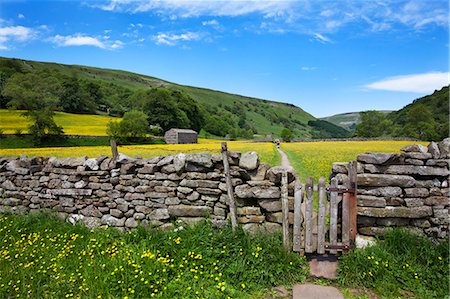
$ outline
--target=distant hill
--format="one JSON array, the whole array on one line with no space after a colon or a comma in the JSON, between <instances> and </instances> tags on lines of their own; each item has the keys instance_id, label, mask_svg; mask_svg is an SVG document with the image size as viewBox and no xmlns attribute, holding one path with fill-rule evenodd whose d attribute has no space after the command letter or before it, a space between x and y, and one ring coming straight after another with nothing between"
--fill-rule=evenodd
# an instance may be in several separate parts
<instances>
[{"instance_id":1,"label":"distant hill","mask_svg":"<svg viewBox=\"0 0 450 299\"><path fill-rule=\"evenodd\" d=\"M343 128L349 131L354 131L358 122L359 122L360 116L360 112L351 112L347 113L337 114L335 115L321 118L319 119L324 120L334 124ZM383 113L388 114L392 112L392 110L382 110Z\"/></svg>"},{"instance_id":2,"label":"distant hill","mask_svg":"<svg viewBox=\"0 0 450 299\"><path fill-rule=\"evenodd\" d=\"M307 123L318 119L296 106L292 104L278 102L242 96L209 89L181 85L157 78L125 71L99 68L86 66L61 64L0 57L0 67L16 62L20 65L21 69L27 72L49 69L65 76L73 77L100 85L103 93L107 94L98 104L98 113L108 110L112 116L127 109L127 101L130 94L137 90L158 87L170 88L184 91L199 103L205 113L209 115L218 115L231 125L237 127L244 125L248 128L252 128L254 133L261 136L268 135L279 136L283 128L287 127L293 131L295 138L310 138L325 133L334 137L340 137L333 134L337 132L343 133L332 123L318 127ZM245 118L242 122L243 114Z\"/></svg>"}]
</instances>

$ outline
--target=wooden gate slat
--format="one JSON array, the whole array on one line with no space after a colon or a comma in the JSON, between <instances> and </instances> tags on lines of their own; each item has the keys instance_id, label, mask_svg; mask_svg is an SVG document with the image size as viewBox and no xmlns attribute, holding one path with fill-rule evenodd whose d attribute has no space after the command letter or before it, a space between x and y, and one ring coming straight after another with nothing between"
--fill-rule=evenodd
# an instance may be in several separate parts
<instances>
[{"instance_id":1,"label":"wooden gate slat","mask_svg":"<svg viewBox=\"0 0 450 299\"><path fill-rule=\"evenodd\" d=\"M338 213L338 193L334 191L330 192L330 241L331 245L337 245L337 235ZM331 179L330 186L332 190L333 190L337 189L338 185L337 180L335 177ZM332 254L336 254L338 252L335 250L330 250L331 255Z\"/></svg>"},{"instance_id":2,"label":"wooden gate slat","mask_svg":"<svg viewBox=\"0 0 450 299\"><path fill-rule=\"evenodd\" d=\"M317 242L317 253L319 254L323 254L325 253L325 249L324 245L325 241L325 215L326 209L325 204L325 180L322 176L319 180L318 188L319 190L319 200L318 221Z\"/></svg>"},{"instance_id":3,"label":"wooden gate slat","mask_svg":"<svg viewBox=\"0 0 450 299\"><path fill-rule=\"evenodd\" d=\"M356 192L357 188L357 161L350 161L348 167L348 171L349 183L348 188L354 190L354 192L349 194L349 229L350 245L354 245L356 240L357 228L356 216L357 210L357 201L356 196L357 196Z\"/></svg>"},{"instance_id":4,"label":"wooden gate slat","mask_svg":"<svg viewBox=\"0 0 450 299\"><path fill-rule=\"evenodd\" d=\"M288 220L289 215L288 194L288 178L287 171L283 171L282 173L281 184L281 192L282 214L282 218L283 240L283 244L286 251L290 251L289 229L289 218Z\"/></svg>"},{"instance_id":5,"label":"wooden gate slat","mask_svg":"<svg viewBox=\"0 0 450 299\"><path fill-rule=\"evenodd\" d=\"M303 247L301 235L303 219L303 216L301 210L302 201L304 192L303 191L301 183L298 177L295 182L294 197L294 214L293 237L293 252L300 252L302 255L304 251Z\"/></svg>"},{"instance_id":6,"label":"wooden gate slat","mask_svg":"<svg viewBox=\"0 0 450 299\"><path fill-rule=\"evenodd\" d=\"M312 236L313 222L313 186L312 177L308 177L305 188L306 190L305 214L305 252L308 253L312 253L313 251Z\"/></svg>"}]
</instances>

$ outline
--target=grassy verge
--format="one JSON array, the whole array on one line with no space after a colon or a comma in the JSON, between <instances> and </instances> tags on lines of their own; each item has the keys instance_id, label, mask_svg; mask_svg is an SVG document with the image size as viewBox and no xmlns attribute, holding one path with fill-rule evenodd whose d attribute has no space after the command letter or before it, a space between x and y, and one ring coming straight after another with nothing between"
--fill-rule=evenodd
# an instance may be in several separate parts
<instances>
[{"instance_id":1,"label":"grassy verge","mask_svg":"<svg viewBox=\"0 0 450 299\"><path fill-rule=\"evenodd\" d=\"M378 241L376 245L362 250L355 250L341 258L339 270L339 282L341 286L373 289L377 293L384 298L449 298L449 260L448 241L436 245L424 237L420 237L409 232L397 229L388 232L383 241Z\"/></svg>"},{"instance_id":2,"label":"grassy verge","mask_svg":"<svg viewBox=\"0 0 450 299\"><path fill-rule=\"evenodd\" d=\"M100 229L92 230L79 226L72 226L48 215L39 214L26 216L0 215L0 297L41 298L69 298L73 297L92 298L224 298L250 298L261 297L267 288L281 284L287 285L306 280L307 267L305 259L296 254L285 254L280 236L249 236L240 229L235 233L228 227L218 230L206 222L193 228L188 228L167 232L139 229L130 233L120 233L113 229Z\"/></svg>"}]
</instances>

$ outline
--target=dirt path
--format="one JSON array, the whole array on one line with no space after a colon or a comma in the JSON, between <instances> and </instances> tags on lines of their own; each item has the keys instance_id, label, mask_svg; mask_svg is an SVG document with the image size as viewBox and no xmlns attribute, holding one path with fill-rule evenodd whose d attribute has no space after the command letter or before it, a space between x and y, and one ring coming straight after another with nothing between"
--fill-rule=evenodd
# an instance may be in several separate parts
<instances>
[{"instance_id":1,"label":"dirt path","mask_svg":"<svg viewBox=\"0 0 450 299\"><path fill-rule=\"evenodd\" d=\"M280 153L281 157L281 166L286 167L290 169L292 169L292 167L288 158L286 154L281 149L277 148L277 151Z\"/></svg>"}]
</instances>

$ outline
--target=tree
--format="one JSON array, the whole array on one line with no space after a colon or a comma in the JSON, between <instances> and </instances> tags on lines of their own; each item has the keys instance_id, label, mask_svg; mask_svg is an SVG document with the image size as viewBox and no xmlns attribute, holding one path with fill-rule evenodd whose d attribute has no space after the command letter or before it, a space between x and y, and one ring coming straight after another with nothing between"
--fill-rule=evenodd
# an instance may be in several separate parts
<instances>
[{"instance_id":1,"label":"tree","mask_svg":"<svg viewBox=\"0 0 450 299\"><path fill-rule=\"evenodd\" d=\"M286 142L290 142L293 136L292 135L292 131L290 129L286 128L284 128L281 133L281 138Z\"/></svg>"},{"instance_id":2,"label":"tree","mask_svg":"<svg viewBox=\"0 0 450 299\"><path fill-rule=\"evenodd\" d=\"M141 111L133 110L125 113L121 121L110 121L107 126L107 134L116 140L121 141L125 141L131 138L145 137L149 130L149 127L147 119L147 115Z\"/></svg>"},{"instance_id":3,"label":"tree","mask_svg":"<svg viewBox=\"0 0 450 299\"><path fill-rule=\"evenodd\" d=\"M356 128L356 132L357 136L362 137L377 137L389 134L391 129L392 123L389 119L386 118L385 114L379 111L369 110L370 111L360 112L360 122Z\"/></svg>"},{"instance_id":4,"label":"tree","mask_svg":"<svg viewBox=\"0 0 450 299\"><path fill-rule=\"evenodd\" d=\"M68 77L63 80L62 85L62 90L61 94L59 98L59 104L63 111L75 113L95 112L96 105L90 95L83 87L78 79L72 77Z\"/></svg>"},{"instance_id":5,"label":"tree","mask_svg":"<svg viewBox=\"0 0 450 299\"><path fill-rule=\"evenodd\" d=\"M47 135L59 135L63 133L62 127L58 126L53 119L54 113L58 103L59 92L61 88L60 82L53 72L46 70L29 73L16 73L9 78L1 94L9 99L8 105L12 108L17 109L21 109L28 110L22 114L31 120L32 123L29 128L29 132L34 138L36 142L40 142Z\"/></svg>"},{"instance_id":6,"label":"tree","mask_svg":"<svg viewBox=\"0 0 450 299\"><path fill-rule=\"evenodd\" d=\"M214 115L207 118L206 123L204 127L205 131L206 131L217 136L222 136L222 137L229 133L232 128L229 124L229 122L225 120L224 119L224 118L217 115ZM237 136L237 133L234 134Z\"/></svg>"},{"instance_id":7,"label":"tree","mask_svg":"<svg viewBox=\"0 0 450 299\"><path fill-rule=\"evenodd\" d=\"M437 124L430 109L426 105L418 104L411 107L407 113L407 122L402 131L403 135L410 137L415 138L422 140L435 140L439 139L438 125Z\"/></svg>"}]
</instances>

